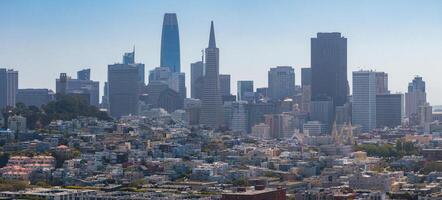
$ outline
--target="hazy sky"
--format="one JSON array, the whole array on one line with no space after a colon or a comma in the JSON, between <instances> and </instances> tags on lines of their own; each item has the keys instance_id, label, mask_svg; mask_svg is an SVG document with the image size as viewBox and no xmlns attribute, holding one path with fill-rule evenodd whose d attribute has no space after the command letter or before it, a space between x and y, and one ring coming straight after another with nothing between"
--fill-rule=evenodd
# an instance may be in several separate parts
<instances>
[{"instance_id":1,"label":"hazy sky","mask_svg":"<svg viewBox=\"0 0 442 200\"><path fill-rule=\"evenodd\" d=\"M75 78L77 70L87 67L92 68L92 79L101 81L100 88L107 77L107 65L121 61L123 53L129 51L136 45L136 61L146 63L146 72L159 65L161 29L164 12L177 12L180 33L181 47L181 68L186 74L187 83L190 78L190 63L200 60L202 50L208 43L210 20L214 20L217 44L220 49L220 72L232 75L232 92L236 93L236 80L255 80L255 87L267 86L267 71L271 66L288 65L295 67L296 83L300 84L300 67L310 67L310 38L315 36L317 32L341 32L348 40L348 68L349 82L351 86L351 71L361 69L370 69L387 72L389 76L389 87L392 92L405 92L409 81L416 75L422 75L427 84L428 101L432 104L442 104L442 0L419 0L414 1L396 0L320 1L268 0L235 0L211 1L207 0L145 1L115 0L31 0L0 0L0 67L19 69L19 88L55 88L55 79L61 71ZM191 87L187 84L188 94Z\"/></svg>"}]
</instances>

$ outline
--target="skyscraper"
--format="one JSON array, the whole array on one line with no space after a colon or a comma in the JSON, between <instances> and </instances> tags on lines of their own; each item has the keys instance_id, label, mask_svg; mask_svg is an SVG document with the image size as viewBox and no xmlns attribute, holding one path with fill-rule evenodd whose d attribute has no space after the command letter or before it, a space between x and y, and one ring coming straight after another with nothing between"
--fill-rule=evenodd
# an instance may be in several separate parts
<instances>
[{"instance_id":1,"label":"skyscraper","mask_svg":"<svg viewBox=\"0 0 442 200\"><path fill-rule=\"evenodd\" d=\"M7 77L7 100L6 102L8 106L15 107L16 101L16 97L18 90L18 71L17 71L10 69L6 71Z\"/></svg>"},{"instance_id":2,"label":"skyscraper","mask_svg":"<svg viewBox=\"0 0 442 200\"><path fill-rule=\"evenodd\" d=\"M171 72L180 72L180 51L179 32L177 20L177 17L175 13L166 13L164 16L162 31L161 46L161 50L160 67L167 67L171 69Z\"/></svg>"},{"instance_id":3,"label":"skyscraper","mask_svg":"<svg viewBox=\"0 0 442 200\"><path fill-rule=\"evenodd\" d=\"M214 128L219 127L223 125L223 108L221 94L219 90L219 50L216 46L215 36L214 29L213 20L211 23L209 42L208 48L205 49L205 72L203 89L202 100L202 105L200 119L200 123L209 127Z\"/></svg>"},{"instance_id":4,"label":"skyscraper","mask_svg":"<svg viewBox=\"0 0 442 200\"><path fill-rule=\"evenodd\" d=\"M185 73L177 73L179 72L174 73L170 72L170 69L166 67L157 67L149 72L149 83L160 82L164 84L168 85L168 87L178 93L179 93L179 95L182 99L186 98Z\"/></svg>"},{"instance_id":5,"label":"skyscraper","mask_svg":"<svg viewBox=\"0 0 442 200\"><path fill-rule=\"evenodd\" d=\"M418 113L418 108L426 103L426 98L425 83L422 78L423 77L416 76L413 80L413 81L409 83L407 92L405 95L405 109L406 117L410 118L413 115L417 115Z\"/></svg>"},{"instance_id":6,"label":"skyscraper","mask_svg":"<svg viewBox=\"0 0 442 200\"><path fill-rule=\"evenodd\" d=\"M378 128L382 128L387 127L393 128L400 125L402 120L403 114L404 101L403 94L377 94L376 97L376 123Z\"/></svg>"},{"instance_id":7,"label":"skyscraper","mask_svg":"<svg viewBox=\"0 0 442 200\"><path fill-rule=\"evenodd\" d=\"M231 95L231 83L230 85L231 80L231 76L228 74L220 74L219 77L220 90L221 96L226 96Z\"/></svg>"},{"instance_id":8,"label":"skyscraper","mask_svg":"<svg viewBox=\"0 0 442 200\"><path fill-rule=\"evenodd\" d=\"M103 108L107 110L109 110L109 91L108 82L106 82L108 81L104 82L103 91L102 101L101 104L101 108Z\"/></svg>"},{"instance_id":9,"label":"skyscraper","mask_svg":"<svg viewBox=\"0 0 442 200\"><path fill-rule=\"evenodd\" d=\"M123 54L123 64L130 65L132 65L136 67L138 71L138 78L140 85L144 86L145 84L145 65L142 63L136 63L135 60L135 47L134 47L132 52L128 52Z\"/></svg>"},{"instance_id":10,"label":"skyscraper","mask_svg":"<svg viewBox=\"0 0 442 200\"><path fill-rule=\"evenodd\" d=\"M78 71L77 72L77 79L80 80L90 80L90 77L91 69L89 68L85 69L82 70Z\"/></svg>"},{"instance_id":11,"label":"skyscraper","mask_svg":"<svg viewBox=\"0 0 442 200\"><path fill-rule=\"evenodd\" d=\"M308 113L311 110L309 110L311 99L311 68L302 68L301 71L301 92L302 94L301 99L301 103L300 108L302 112Z\"/></svg>"},{"instance_id":12,"label":"skyscraper","mask_svg":"<svg viewBox=\"0 0 442 200\"><path fill-rule=\"evenodd\" d=\"M7 105L7 70L3 68L1 68L0 71L0 109L2 109L6 107Z\"/></svg>"},{"instance_id":13,"label":"skyscraper","mask_svg":"<svg viewBox=\"0 0 442 200\"><path fill-rule=\"evenodd\" d=\"M306 86L310 86L311 84L311 68L301 68L301 85L302 87Z\"/></svg>"},{"instance_id":14,"label":"skyscraper","mask_svg":"<svg viewBox=\"0 0 442 200\"><path fill-rule=\"evenodd\" d=\"M290 66L278 66L270 69L268 73L268 95L270 99L275 100L275 101L280 100L286 97L292 97L294 93L295 89L295 74L294 69Z\"/></svg>"},{"instance_id":15,"label":"skyscraper","mask_svg":"<svg viewBox=\"0 0 442 200\"><path fill-rule=\"evenodd\" d=\"M88 102L92 105L98 107L99 105L99 82L88 79L75 79L68 77L65 73L61 73L60 78L56 79L56 93L69 94L78 94L76 95L82 94L85 98L86 96L88 97L87 102ZM77 73L77 76L79 77L83 76ZM90 69L88 73L89 75L90 78ZM84 77L82 78L86 78L88 77Z\"/></svg>"},{"instance_id":16,"label":"skyscraper","mask_svg":"<svg viewBox=\"0 0 442 200\"><path fill-rule=\"evenodd\" d=\"M168 85L169 79L171 78L172 74L172 73L169 68L163 67L157 67L152 70L149 71L149 83L156 82L161 82Z\"/></svg>"},{"instance_id":17,"label":"skyscraper","mask_svg":"<svg viewBox=\"0 0 442 200\"><path fill-rule=\"evenodd\" d=\"M237 81L237 95L238 101L245 101L249 100L245 98L246 93L253 93L254 91L253 81Z\"/></svg>"},{"instance_id":18,"label":"skyscraper","mask_svg":"<svg viewBox=\"0 0 442 200\"><path fill-rule=\"evenodd\" d=\"M231 127L230 127L232 131L246 133L248 132L248 114L246 108L247 102L243 101L239 101L237 102L232 102L232 111L231 123Z\"/></svg>"},{"instance_id":19,"label":"skyscraper","mask_svg":"<svg viewBox=\"0 0 442 200\"><path fill-rule=\"evenodd\" d=\"M353 73L353 93L352 116L352 120L353 124L361 125L363 131L369 131L372 129L376 128L376 72L370 71L357 71Z\"/></svg>"},{"instance_id":20,"label":"skyscraper","mask_svg":"<svg viewBox=\"0 0 442 200\"><path fill-rule=\"evenodd\" d=\"M348 91L347 70L347 39L341 36L341 34L336 32L332 33L317 33L317 37L311 39L311 96L312 100L323 99L327 97L331 98L335 106L341 106L345 104L347 100Z\"/></svg>"},{"instance_id":21,"label":"skyscraper","mask_svg":"<svg viewBox=\"0 0 442 200\"><path fill-rule=\"evenodd\" d=\"M388 85L388 74L384 72L376 72L376 93L379 94L389 94Z\"/></svg>"},{"instance_id":22,"label":"skyscraper","mask_svg":"<svg viewBox=\"0 0 442 200\"><path fill-rule=\"evenodd\" d=\"M128 52L124 53L123 58L123 64L134 64L135 62L135 46L132 52Z\"/></svg>"},{"instance_id":23,"label":"skyscraper","mask_svg":"<svg viewBox=\"0 0 442 200\"><path fill-rule=\"evenodd\" d=\"M176 72L177 73L172 73L170 78L169 81L169 87L178 93L182 100L185 98L186 98L186 93L185 78L185 74Z\"/></svg>"},{"instance_id":24,"label":"skyscraper","mask_svg":"<svg viewBox=\"0 0 442 200\"><path fill-rule=\"evenodd\" d=\"M200 99L201 99L203 86L204 70L204 63L201 61L197 61L199 62L192 63L191 66L191 98Z\"/></svg>"},{"instance_id":25,"label":"skyscraper","mask_svg":"<svg viewBox=\"0 0 442 200\"><path fill-rule=\"evenodd\" d=\"M309 105L310 116L310 120L314 121L318 121L325 125L329 134L332 128L334 114L333 103L331 100L323 99L325 100L319 100L311 101Z\"/></svg>"},{"instance_id":26,"label":"skyscraper","mask_svg":"<svg viewBox=\"0 0 442 200\"><path fill-rule=\"evenodd\" d=\"M112 117L120 117L125 115L134 114L138 114L139 85L138 76L138 71L137 67L131 65L123 64L115 64L111 65L108 65L108 79L109 101L110 113Z\"/></svg>"}]
</instances>

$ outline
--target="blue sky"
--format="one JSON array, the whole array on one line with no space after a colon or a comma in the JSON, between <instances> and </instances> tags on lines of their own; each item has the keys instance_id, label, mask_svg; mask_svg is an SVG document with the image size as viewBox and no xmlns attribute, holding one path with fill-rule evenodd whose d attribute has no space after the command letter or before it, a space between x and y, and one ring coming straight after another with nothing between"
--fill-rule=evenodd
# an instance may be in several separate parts
<instances>
[{"instance_id":1,"label":"blue sky","mask_svg":"<svg viewBox=\"0 0 442 200\"><path fill-rule=\"evenodd\" d=\"M296 82L300 84L300 67L310 66L310 39L318 32L338 31L348 38L348 64L349 82L351 86L351 71L361 69L372 69L389 73L389 84L391 92L405 92L409 81L416 75L421 75L427 83L428 100L433 104L442 104L442 25L442 1L436 0L409 1L401 0L360 0L356 1L340 0L306 1L284 0L226 0L220 1L210 0L142 1L120 0L32 0L0 0L0 66L19 70L19 88L55 88L55 79L60 72L65 72L74 77L76 71L86 67L92 67L92 78L102 82L106 80L107 65L121 61L122 54L136 45L136 60L146 64L146 71L159 66L161 27L164 12L177 12L181 43L181 66L189 81L190 63L200 60L201 50L207 46L210 20L214 20L217 42L220 52L220 72L232 74L232 92L236 92L236 80L255 80L255 87L267 86L267 71L270 67L280 65L294 65L297 76Z\"/></svg>"}]
</instances>

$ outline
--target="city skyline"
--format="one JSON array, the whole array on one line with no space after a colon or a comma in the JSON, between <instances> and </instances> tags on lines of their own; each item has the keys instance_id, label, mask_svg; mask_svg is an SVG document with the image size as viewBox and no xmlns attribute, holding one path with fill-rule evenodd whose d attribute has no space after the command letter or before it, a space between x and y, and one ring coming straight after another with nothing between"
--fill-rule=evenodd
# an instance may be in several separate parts
<instances>
[{"instance_id":1,"label":"city skyline","mask_svg":"<svg viewBox=\"0 0 442 200\"><path fill-rule=\"evenodd\" d=\"M233 84L238 80L254 80L256 89L267 85L266 73L271 66L287 65L295 67L296 85L300 84L300 67L310 67L310 48L309 41L319 32L338 31L348 39L348 66L347 75L351 84L351 72L361 69L372 69L390 74L390 89L393 93L406 91L406 84L416 75L423 76L427 83L428 100L434 105L442 103L442 96L437 93L441 87L437 76L438 72L436 55L442 47L436 37L442 31L436 27L442 20L442 14L437 10L442 7L442 2L430 1L426 4L412 3L399 5L397 0L384 4L351 3L345 4L341 1L328 10L324 10L329 4L322 2L305 3L281 1L271 6L267 3L259 2L253 6L257 8L245 18L238 9L230 10L228 3L219 3L219 10L215 12L213 8L198 14L188 12L188 7L174 1L168 1L162 4L133 1L134 5L122 5L117 2L111 6L95 2L87 6L69 2L60 2L49 5L41 1L33 2L29 5L19 2L2 2L2 8L12 7L15 12L4 10L0 16L5 28L1 32L3 36L0 41L5 46L0 53L1 67L18 70L20 74L19 81L20 88L55 88L53 81L61 71L71 75L87 66L92 69L92 79L103 83L106 78L106 68L108 64L119 62L122 53L127 52L133 45L137 45L137 61L146 64L146 72L160 65L159 57L162 19L165 12L176 12L180 24L181 60L181 67L188 77L186 85L190 85L190 63L200 60L201 51L205 46L205 39L208 32L203 25L213 19L221 31L217 34L222 48L220 60L220 74L231 74ZM123 12L109 19L106 13L99 17L86 12L95 10L101 14L114 6L122 6ZM329 16L330 23L326 24L322 22L312 28L319 17L310 17L309 11L323 10L323 16ZM385 16L387 11L394 8L398 15L381 21L368 11L377 8L381 17ZM78 18L67 17L59 11L43 15L44 11L54 8L78 14ZM344 16L333 10L337 6L356 8ZM89 29L98 22L104 23L97 27L105 28L102 37L97 40L97 29ZM132 23L128 23L119 29L112 24L124 19L137 19ZM146 13L137 7L137 15L122 16L135 6L147 9ZM281 20L288 16L290 20L289 26L280 22L270 26L268 21ZM188 5L198 5L200 10L212 5L195 0ZM257 14L260 11L265 11L271 20L267 20ZM269 25L269 29L258 28L259 23ZM427 12L410 13L411 9L419 9ZM235 17L242 17L241 22L231 23ZM248 4L237 2L236 7L241 8ZM29 14L41 14L29 21ZM46 78L35 82L34 75ZM291 9L295 14L288 14L282 9ZM119 33L128 33L126 29L132 30L123 38ZM414 16L413 20L404 19L408 15ZM353 24L352 28L346 28L345 23ZM45 70L31 70L39 67L45 67ZM365 25L355 24L360 19ZM236 87L232 87L232 93L236 94ZM236 14L229 17L222 13ZM270 39L268 32L275 33ZM256 73L248 72L252 67ZM245 51L244 46L248 47L251 51ZM89 23L85 17L92 17ZM271 28L279 28L276 33ZM16 17L23 12L24 16ZM268 52L274 52L269 56Z\"/></svg>"}]
</instances>

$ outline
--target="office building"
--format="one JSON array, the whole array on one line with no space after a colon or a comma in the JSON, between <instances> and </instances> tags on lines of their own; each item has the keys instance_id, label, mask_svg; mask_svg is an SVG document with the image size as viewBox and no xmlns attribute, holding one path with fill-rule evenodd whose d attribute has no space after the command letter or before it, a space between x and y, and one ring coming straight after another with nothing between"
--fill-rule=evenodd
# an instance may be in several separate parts
<instances>
[{"instance_id":1,"label":"office building","mask_svg":"<svg viewBox=\"0 0 442 200\"><path fill-rule=\"evenodd\" d=\"M107 80L104 84L103 89L103 93L101 105L100 107L104 109L109 110L109 89Z\"/></svg>"},{"instance_id":2,"label":"office building","mask_svg":"<svg viewBox=\"0 0 442 200\"><path fill-rule=\"evenodd\" d=\"M197 99L201 99L202 95L203 86L204 72L204 63L201 61L197 61L199 62L192 63L191 66L191 98Z\"/></svg>"},{"instance_id":3,"label":"office building","mask_svg":"<svg viewBox=\"0 0 442 200\"><path fill-rule=\"evenodd\" d=\"M348 90L347 71L347 38L342 37L340 33L332 32L334 33L317 33L317 37L311 39L311 95L312 101L327 98L331 98L335 106L343 106L347 101Z\"/></svg>"},{"instance_id":4,"label":"office building","mask_svg":"<svg viewBox=\"0 0 442 200\"><path fill-rule=\"evenodd\" d=\"M145 84L145 65L142 63L136 63L135 60L135 47L134 47L132 52L128 52L123 54L123 56L122 63L128 65L132 65L136 67L138 71L138 79L140 86L144 86Z\"/></svg>"},{"instance_id":5,"label":"office building","mask_svg":"<svg viewBox=\"0 0 442 200\"><path fill-rule=\"evenodd\" d=\"M209 127L214 128L219 127L223 125L223 108L221 94L219 90L219 50L216 46L215 36L214 29L213 20L211 23L210 35L208 48L205 49L205 72L203 89L202 102L201 114L200 123Z\"/></svg>"},{"instance_id":6,"label":"office building","mask_svg":"<svg viewBox=\"0 0 442 200\"><path fill-rule=\"evenodd\" d=\"M137 67L131 65L123 64L113 64L108 66L108 78L109 100L109 104L110 114L112 117L119 118L119 117L131 114L138 114L139 85L138 76L138 71Z\"/></svg>"},{"instance_id":7,"label":"office building","mask_svg":"<svg viewBox=\"0 0 442 200\"><path fill-rule=\"evenodd\" d=\"M7 70L3 68L0 68L0 109L2 109L6 107L7 105L7 86Z\"/></svg>"},{"instance_id":8,"label":"office building","mask_svg":"<svg viewBox=\"0 0 442 200\"><path fill-rule=\"evenodd\" d=\"M370 71L357 71L353 73L353 93L352 116L352 120L353 124L360 125L363 131L369 131L376 128L376 72Z\"/></svg>"},{"instance_id":9,"label":"office building","mask_svg":"<svg viewBox=\"0 0 442 200\"><path fill-rule=\"evenodd\" d=\"M272 68L269 70L268 75L268 97L273 100L276 101L283 99L287 97L292 97L294 93L295 89L295 73L293 68L289 66L277 66L279 67Z\"/></svg>"},{"instance_id":10,"label":"office building","mask_svg":"<svg viewBox=\"0 0 442 200\"><path fill-rule=\"evenodd\" d=\"M185 74L183 73L172 73L170 78L169 81L169 87L173 90L177 92L181 98L182 99L186 98L186 93L185 78Z\"/></svg>"},{"instance_id":11,"label":"office building","mask_svg":"<svg viewBox=\"0 0 442 200\"><path fill-rule=\"evenodd\" d=\"M419 125L423 127L424 131L426 134L430 133L430 125L432 121L433 123L432 106L428 103L426 103L418 107L418 115Z\"/></svg>"},{"instance_id":12,"label":"office building","mask_svg":"<svg viewBox=\"0 0 442 200\"><path fill-rule=\"evenodd\" d=\"M180 50L179 31L178 26L177 17L175 13L166 13L164 16L162 29L161 46L161 50L160 67L168 67L171 72L180 72Z\"/></svg>"},{"instance_id":13,"label":"office building","mask_svg":"<svg viewBox=\"0 0 442 200\"><path fill-rule=\"evenodd\" d=\"M264 116L265 120L265 124L267 124L270 128L270 132L271 138L279 139L277 138L283 138L283 116L280 114L267 114L265 115Z\"/></svg>"},{"instance_id":14,"label":"office building","mask_svg":"<svg viewBox=\"0 0 442 200\"><path fill-rule=\"evenodd\" d=\"M258 100L260 100L264 99L268 97L268 88L266 87L262 87L260 88L256 88L256 96Z\"/></svg>"},{"instance_id":15,"label":"office building","mask_svg":"<svg viewBox=\"0 0 442 200\"><path fill-rule=\"evenodd\" d=\"M90 80L75 79L68 77L66 73L61 73L59 78L57 79L56 80L56 93L59 94L69 94L78 95L82 96L86 98L85 100L91 105L98 107L99 107L99 82Z\"/></svg>"},{"instance_id":16,"label":"office building","mask_svg":"<svg viewBox=\"0 0 442 200\"><path fill-rule=\"evenodd\" d=\"M240 101L236 102L232 102L232 111L231 123L231 127L230 127L232 131L246 133L248 132L248 121L247 102L245 101Z\"/></svg>"},{"instance_id":17,"label":"office building","mask_svg":"<svg viewBox=\"0 0 442 200\"><path fill-rule=\"evenodd\" d=\"M225 101L227 102L223 102L223 117L224 125L225 127L230 129L232 124L232 117L233 103L236 101Z\"/></svg>"},{"instance_id":18,"label":"office building","mask_svg":"<svg viewBox=\"0 0 442 200\"><path fill-rule=\"evenodd\" d=\"M187 114L188 115L189 125L198 125L199 123L201 107L201 101L200 99L186 98L185 100L184 98L184 103L183 107Z\"/></svg>"},{"instance_id":19,"label":"office building","mask_svg":"<svg viewBox=\"0 0 442 200\"><path fill-rule=\"evenodd\" d=\"M319 136L324 135L328 133L328 125L322 123L318 121L308 121L307 123L303 124L303 132L304 134L308 134L310 136Z\"/></svg>"},{"instance_id":20,"label":"office building","mask_svg":"<svg viewBox=\"0 0 442 200\"><path fill-rule=\"evenodd\" d=\"M382 128L386 127L393 128L401 125L402 119L404 112L404 99L403 94L377 94L376 97L376 128Z\"/></svg>"},{"instance_id":21,"label":"office building","mask_svg":"<svg viewBox=\"0 0 442 200\"><path fill-rule=\"evenodd\" d=\"M256 137L264 139L271 139L270 130L270 126L264 123L260 123L253 126L252 129L251 134Z\"/></svg>"},{"instance_id":22,"label":"office building","mask_svg":"<svg viewBox=\"0 0 442 200\"><path fill-rule=\"evenodd\" d=\"M18 89L18 71L15 71L11 69L0 68L0 109L4 108L8 106L14 107L16 103L16 96Z\"/></svg>"},{"instance_id":23,"label":"office building","mask_svg":"<svg viewBox=\"0 0 442 200\"><path fill-rule=\"evenodd\" d=\"M148 95L146 103L150 105L150 107L154 108L158 108L159 106L159 98L162 92L168 89L170 89L167 83L162 82L158 81L151 81L146 87L146 91Z\"/></svg>"},{"instance_id":24,"label":"office building","mask_svg":"<svg viewBox=\"0 0 442 200\"><path fill-rule=\"evenodd\" d=\"M302 87L306 86L310 86L311 84L311 76L312 76L311 72L311 68L301 68L301 85Z\"/></svg>"},{"instance_id":25,"label":"office building","mask_svg":"<svg viewBox=\"0 0 442 200\"><path fill-rule=\"evenodd\" d=\"M169 81L172 75L172 73L169 68L163 67L157 67L155 68L149 72L149 83L156 82L161 82L168 85L169 83Z\"/></svg>"},{"instance_id":26,"label":"office building","mask_svg":"<svg viewBox=\"0 0 442 200\"><path fill-rule=\"evenodd\" d=\"M85 69L82 70L78 71L77 72L77 79L80 80L90 80L91 69L89 68Z\"/></svg>"},{"instance_id":27,"label":"office building","mask_svg":"<svg viewBox=\"0 0 442 200\"><path fill-rule=\"evenodd\" d=\"M231 80L231 76L228 74L220 74L219 76L219 80L221 96L227 96L231 95L231 83L230 85Z\"/></svg>"},{"instance_id":28,"label":"office building","mask_svg":"<svg viewBox=\"0 0 442 200\"><path fill-rule=\"evenodd\" d=\"M246 99L246 94L247 92L249 96L251 93L254 97L254 90L253 81L237 81L237 95L238 101L249 101L250 99L250 97L247 97Z\"/></svg>"},{"instance_id":29,"label":"office building","mask_svg":"<svg viewBox=\"0 0 442 200\"><path fill-rule=\"evenodd\" d=\"M384 72L376 72L376 94L389 94L388 85L388 74Z\"/></svg>"},{"instance_id":30,"label":"office building","mask_svg":"<svg viewBox=\"0 0 442 200\"><path fill-rule=\"evenodd\" d=\"M335 111L335 123L338 125L350 124L352 119L352 107L350 102L348 102L341 106L336 106Z\"/></svg>"},{"instance_id":31,"label":"office building","mask_svg":"<svg viewBox=\"0 0 442 200\"><path fill-rule=\"evenodd\" d=\"M325 125L327 127L328 133L330 133L332 126L334 118L334 111L333 107L334 105L332 101L327 99L323 99L325 100L319 100L311 101L309 111L310 109L310 120L313 121L318 121Z\"/></svg>"},{"instance_id":32,"label":"office building","mask_svg":"<svg viewBox=\"0 0 442 200\"><path fill-rule=\"evenodd\" d=\"M423 105L427 102L426 98L425 83L422 78L418 76L413 79L413 81L409 83L407 92L405 95L405 113L407 118L413 118L413 115L418 115L417 111L418 107Z\"/></svg>"},{"instance_id":33,"label":"office building","mask_svg":"<svg viewBox=\"0 0 442 200\"><path fill-rule=\"evenodd\" d=\"M169 68L165 67L158 67L150 71L149 76L149 84L153 83L154 82L160 82L164 84L168 85L168 87L178 93L179 95L182 99L186 98L185 73L172 73Z\"/></svg>"},{"instance_id":34,"label":"office building","mask_svg":"<svg viewBox=\"0 0 442 200\"><path fill-rule=\"evenodd\" d=\"M16 95L18 91L18 71L17 71L10 69L6 71L7 79L7 89L6 102L7 106L15 107L16 101Z\"/></svg>"},{"instance_id":35,"label":"office building","mask_svg":"<svg viewBox=\"0 0 442 200\"><path fill-rule=\"evenodd\" d=\"M248 117L249 121L248 123L249 129L248 128L249 133L251 131L251 127L257 124L262 123L266 120L265 119L264 116L267 114L272 114L276 113L276 104L272 103L259 102L255 103L250 103L246 106L248 106L248 112L249 116Z\"/></svg>"},{"instance_id":36,"label":"office building","mask_svg":"<svg viewBox=\"0 0 442 200\"><path fill-rule=\"evenodd\" d=\"M128 52L123 54L123 64L134 64L135 62L135 47L134 47L132 52Z\"/></svg>"},{"instance_id":37,"label":"office building","mask_svg":"<svg viewBox=\"0 0 442 200\"><path fill-rule=\"evenodd\" d=\"M47 104L55 99L54 93L52 90L46 89L19 89L17 93L17 103L22 103L26 105L27 106L33 106L40 107Z\"/></svg>"}]
</instances>

